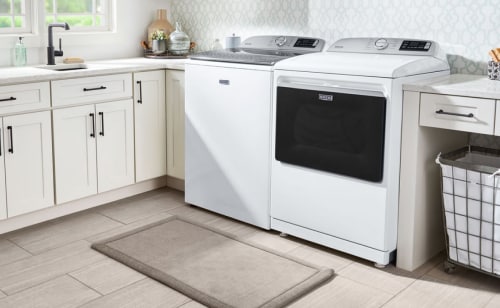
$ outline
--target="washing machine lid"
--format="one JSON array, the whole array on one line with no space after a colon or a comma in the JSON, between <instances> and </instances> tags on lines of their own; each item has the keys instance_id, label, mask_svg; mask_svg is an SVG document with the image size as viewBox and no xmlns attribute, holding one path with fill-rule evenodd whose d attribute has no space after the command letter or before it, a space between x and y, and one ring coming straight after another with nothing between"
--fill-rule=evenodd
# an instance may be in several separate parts
<instances>
[{"instance_id":1,"label":"washing machine lid","mask_svg":"<svg viewBox=\"0 0 500 308\"><path fill-rule=\"evenodd\" d=\"M304 55L284 60L276 64L275 70L286 70L335 74L353 75L390 78L396 78L449 70L449 65L444 54L440 50L438 44L432 41L403 39L354 38L338 40L326 52Z\"/></svg>"},{"instance_id":2,"label":"washing machine lid","mask_svg":"<svg viewBox=\"0 0 500 308\"><path fill-rule=\"evenodd\" d=\"M304 54L322 51L326 42L320 38L289 36L282 36L268 35L266 36L256 36L250 37L243 41L238 48L203 51L189 56L190 59L196 60L222 62L247 64L262 65L266 65L270 66L284 59Z\"/></svg>"}]
</instances>

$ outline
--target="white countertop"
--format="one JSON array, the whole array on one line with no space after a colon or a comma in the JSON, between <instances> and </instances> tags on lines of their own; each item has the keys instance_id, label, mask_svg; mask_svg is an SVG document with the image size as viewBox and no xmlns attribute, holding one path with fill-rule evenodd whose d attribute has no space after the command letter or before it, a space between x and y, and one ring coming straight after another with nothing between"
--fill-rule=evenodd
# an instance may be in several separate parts
<instances>
[{"instance_id":1,"label":"white countertop","mask_svg":"<svg viewBox=\"0 0 500 308\"><path fill-rule=\"evenodd\" d=\"M0 85L4 85L21 83L34 82L72 78L122 73L140 71L160 69L165 69L184 70L185 59L159 59L137 58L130 58L128 59L107 60L97 61L85 62L88 68L86 69L67 71L54 71L45 69L37 68L37 66L15 67L10 67L0 68Z\"/></svg>"},{"instance_id":2,"label":"white countertop","mask_svg":"<svg viewBox=\"0 0 500 308\"><path fill-rule=\"evenodd\" d=\"M434 78L408 84L403 85L403 90L430 93L452 95L474 97L494 99L500 99L500 81L496 80L489 80L487 76L459 74L453 74L448 76Z\"/></svg>"}]
</instances>

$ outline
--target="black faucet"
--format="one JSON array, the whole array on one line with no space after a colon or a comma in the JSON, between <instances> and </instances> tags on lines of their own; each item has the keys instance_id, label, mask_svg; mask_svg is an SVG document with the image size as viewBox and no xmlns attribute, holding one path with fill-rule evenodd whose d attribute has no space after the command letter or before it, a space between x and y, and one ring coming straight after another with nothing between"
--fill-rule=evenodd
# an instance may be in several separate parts
<instances>
[{"instance_id":1,"label":"black faucet","mask_svg":"<svg viewBox=\"0 0 500 308\"><path fill-rule=\"evenodd\" d=\"M59 50L55 50L54 46L53 45L53 32L52 28L55 27L60 27L66 29L64 30L69 30L70 28L68 24L66 23L53 23L48 25L48 37L47 58L47 64L50 65L55 65L55 57L58 56L63 56L63 52L61 46L61 37L59 40Z\"/></svg>"}]
</instances>

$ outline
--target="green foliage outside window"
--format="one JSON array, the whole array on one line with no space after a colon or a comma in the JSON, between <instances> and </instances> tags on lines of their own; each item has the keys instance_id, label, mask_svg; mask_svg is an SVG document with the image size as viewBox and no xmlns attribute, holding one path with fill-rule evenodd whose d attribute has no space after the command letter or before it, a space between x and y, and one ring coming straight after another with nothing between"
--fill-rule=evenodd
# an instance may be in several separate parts
<instances>
[{"instance_id":1,"label":"green foliage outside window","mask_svg":"<svg viewBox=\"0 0 500 308\"><path fill-rule=\"evenodd\" d=\"M25 12L23 12L23 0L0 0L0 28L21 28L25 26L25 21L24 16Z\"/></svg>"},{"instance_id":2,"label":"green foliage outside window","mask_svg":"<svg viewBox=\"0 0 500 308\"><path fill-rule=\"evenodd\" d=\"M67 22L73 31L80 29L106 29L109 23L107 6L110 0L47 0L39 3L44 5L45 11L45 15L44 20L46 25L55 22ZM29 31L31 16L31 12L28 10L30 4L40 0L0 0L0 34L4 31L11 33L18 31Z\"/></svg>"},{"instance_id":3,"label":"green foliage outside window","mask_svg":"<svg viewBox=\"0 0 500 308\"><path fill-rule=\"evenodd\" d=\"M104 13L102 6L105 1L99 0L96 1L96 7L93 8L93 0L46 0L45 2L46 20L45 18L46 24L54 22L67 22L72 28L77 27L96 27L105 26L103 23L104 18L100 14Z\"/></svg>"}]
</instances>

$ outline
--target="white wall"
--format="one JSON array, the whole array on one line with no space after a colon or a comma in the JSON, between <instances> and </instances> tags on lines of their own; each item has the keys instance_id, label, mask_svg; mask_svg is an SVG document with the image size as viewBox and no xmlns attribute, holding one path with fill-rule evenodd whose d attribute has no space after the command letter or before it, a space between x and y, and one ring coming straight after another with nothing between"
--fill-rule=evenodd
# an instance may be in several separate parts
<instances>
[{"instance_id":1,"label":"white wall","mask_svg":"<svg viewBox=\"0 0 500 308\"><path fill-rule=\"evenodd\" d=\"M80 57L86 60L92 60L133 57L142 55L142 49L139 42L146 39L146 30L148 25L155 17L155 11L159 8L167 8L168 1L164 0L116 0L116 31L111 33L89 34L67 31L57 28L54 32L54 43L56 47L60 36L62 39L62 45L64 53L64 57ZM42 64L46 63L47 29L43 26L32 34L25 36L25 43L27 47L28 61L28 65ZM0 37L0 66L12 66L12 48L17 40L18 35ZM39 5L38 10L43 10L42 1L34 1ZM55 62L61 62L63 57L58 57Z\"/></svg>"},{"instance_id":2,"label":"white wall","mask_svg":"<svg viewBox=\"0 0 500 308\"><path fill-rule=\"evenodd\" d=\"M448 59L454 73L484 74L489 50L495 47L500 47L500 0L308 0L170 0L172 10L172 22L178 20L182 22L185 30L202 49L209 48L213 39L218 38L222 41L224 37L236 33L244 38L252 35L273 34L306 35L324 38L330 44L343 37L374 36L400 37L430 39L441 43L448 55Z\"/></svg>"}]
</instances>

